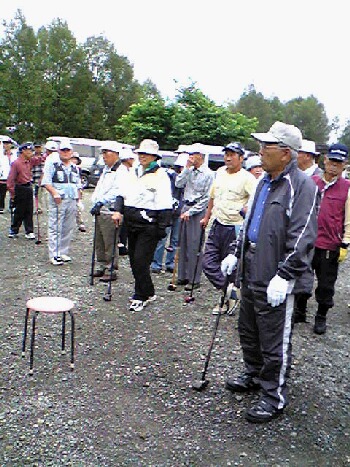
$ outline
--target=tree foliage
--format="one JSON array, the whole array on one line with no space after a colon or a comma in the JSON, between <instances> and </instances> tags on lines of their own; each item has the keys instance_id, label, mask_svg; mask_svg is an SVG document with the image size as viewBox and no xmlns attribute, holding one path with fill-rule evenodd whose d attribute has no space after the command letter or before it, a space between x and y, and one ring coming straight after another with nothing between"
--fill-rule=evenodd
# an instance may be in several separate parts
<instances>
[{"instance_id":1,"label":"tree foliage","mask_svg":"<svg viewBox=\"0 0 350 467\"><path fill-rule=\"evenodd\" d=\"M218 106L193 84L179 90L173 102L166 102L157 88L150 80L140 83L134 78L133 67L127 58L118 54L114 45L102 36L88 38L84 44L78 44L65 21L56 18L48 27L42 27L36 32L28 23L19 9L12 21L3 23L4 33L0 43L0 133L7 134L7 127L14 128L13 138L19 141L30 140L43 140L52 134L103 139L118 139L135 145L145 138L155 138L163 149L174 149L180 144L188 144L199 141L211 145L222 145L234 140L242 142L248 149L255 149L250 133L256 131L265 131L277 120L294 124L300 128L305 138L320 143L327 143L331 131L339 130L339 122L335 118L330 125L323 105L312 95L306 98L297 97L283 104L277 97L266 98L251 85L243 93L239 100L224 106ZM346 144L350 143L350 121L340 138Z\"/></svg>"}]
</instances>

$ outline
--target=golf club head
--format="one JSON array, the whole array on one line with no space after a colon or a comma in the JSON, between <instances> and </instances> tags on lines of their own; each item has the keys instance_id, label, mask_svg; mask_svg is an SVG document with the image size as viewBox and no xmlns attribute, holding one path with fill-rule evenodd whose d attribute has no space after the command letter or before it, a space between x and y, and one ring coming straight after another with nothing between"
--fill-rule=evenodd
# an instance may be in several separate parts
<instances>
[{"instance_id":1,"label":"golf club head","mask_svg":"<svg viewBox=\"0 0 350 467\"><path fill-rule=\"evenodd\" d=\"M203 390L208 386L209 382L208 380L197 380L192 383L192 389L193 389L199 392Z\"/></svg>"},{"instance_id":2,"label":"golf club head","mask_svg":"<svg viewBox=\"0 0 350 467\"><path fill-rule=\"evenodd\" d=\"M186 298L185 296L185 303L191 303L195 301L195 298L191 296L187 296Z\"/></svg>"},{"instance_id":3,"label":"golf club head","mask_svg":"<svg viewBox=\"0 0 350 467\"><path fill-rule=\"evenodd\" d=\"M106 301L111 301L111 295L110 293L106 293L103 298L105 302Z\"/></svg>"},{"instance_id":4,"label":"golf club head","mask_svg":"<svg viewBox=\"0 0 350 467\"><path fill-rule=\"evenodd\" d=\"M167 290L170 291L175 291L177 287L175 284L169 284Z\"/></svg>"}]
</instances>

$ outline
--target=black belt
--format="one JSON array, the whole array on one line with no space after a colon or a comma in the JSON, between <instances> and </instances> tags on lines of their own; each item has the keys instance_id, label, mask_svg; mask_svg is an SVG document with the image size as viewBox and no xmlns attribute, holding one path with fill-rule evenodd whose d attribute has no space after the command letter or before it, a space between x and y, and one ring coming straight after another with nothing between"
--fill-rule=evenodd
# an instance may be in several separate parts
<instances>
[{"instance_id":1,"label":"black belt","mask_svg":"<svg viewBox=\"0 0 350 467\"><path fill-rule=\"evenodd\" d=\"M193 206L198 202L194 201L184 200L184 204L188 206Z\"/></svg>"},{"instance_id":2,"label":"black belt","mask_svg":"<svg viewBox=\"0 0 350 467\"><path fill-rule=\"evenodd\" d=\"M32 185L31 182L27 182L29 183L22 184L18 184L15 186L26 187L30 187Z\"/></svg>"}]
</instances>

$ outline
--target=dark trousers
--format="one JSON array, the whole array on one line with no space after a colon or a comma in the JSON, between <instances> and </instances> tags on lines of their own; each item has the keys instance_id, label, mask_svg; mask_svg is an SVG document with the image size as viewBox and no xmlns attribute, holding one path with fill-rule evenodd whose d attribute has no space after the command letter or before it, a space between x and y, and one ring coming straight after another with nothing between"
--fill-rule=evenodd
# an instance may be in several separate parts
<instances>
[{"instance_id":1,"label":"dark trousers","mask_svg":"<svg viewBox=\"0 0 350 467\"><path fill-rule=\"evenodd\" d=\"M31 186L25 186L15 185L15 207L12 226L11 224L11 229L14 233L18 233L23 221L26 234L33 232L33 191Z\"/></svg>"},{"instance_id":2,"label":"dark trousers","mask_svg":"<svg viewBox=\"0 0 350 467\"><path fill-rule=\"evenodd\" d=\"M332 251L315 248L314 256L312 261L312 265L317 279L317 286L315 290L315 298L319 306L319 309L324 310L320 313L326 315L328 308L334 307L334 303L333 299L335 291L335 284L337 279L339 263L338 264L339 253L339 249Z\"/></svg>"},{"instance_id":3,"label":"dark trousers","mask_svg":"<svg viewBox=\"0 0 350 467\"><path fill-rule=\"evenodd\" d=\"M253 290L249 287L250 279L250 262L254 260L254 253L246 252L244 264L245 276L241 288L241 297L238 327L243 356L247 374L256 377L261 385L263 397L276 408L282 408L287 405L287 379L290 373L291 361L292 316L294 305L294 295L287 295L285 302L275 308L267 303L267 297L266 290Z\"/></svg>"},{"instance_id":4,"label":"dark trousers","mask_svg":"<svg viewBox=\"0 0 350 467\"><path fill-rule=\"evenodd\" d=\"M203 271L209 281L213 284L215 288L222 290L224 289L226 280L225 276L221 273L221 262L228 254L230 250L230 244L235 241L236 237L235 226L226 226L219 223L218 221L214 220L206 242L203 258Z\"/></svg>"},{"instance_id":5,"label":"dark trousers","mask_svg":"<svg viewBox=\"0 0 350 467\"><path fill-rule=\"evenodd\" d=\"M153 225L147 225L140 227L134 227L127 223L128 241L128 247L130 263L135 282L134 299L144 301L155 294L154 285L151 278L150 267L157 244L159 239L156 234L157 227Z\"/></svg>"},{"instance_id":6,"label":"dark trousers","mask_svg":"<svg viewBox=\"0 0 350 467\"><path fill-rule=\"evenodd\" d=\"M2 209L2 211L5 207L5 201L7 189L6 181L5 183L0 183L0 209Z\"/></svg>"},{"instance_id":7,"label":"dark trousers","mask_svg":"<svg viewBox=\"0 0 350 467\"><path fill-rule=\"evenodd\" d=\"M179 253L178 270L178 280L187 280L191 283L200 283L200 281L202 270L202 261L203 255L202 251L199 252L201 234L202 232L202 226L200 225L200 221L204 216L205 212L204 210L199 213L189 217L189 220L183 222L181 237L181 241Z\"/></svg>"}]
</instances>

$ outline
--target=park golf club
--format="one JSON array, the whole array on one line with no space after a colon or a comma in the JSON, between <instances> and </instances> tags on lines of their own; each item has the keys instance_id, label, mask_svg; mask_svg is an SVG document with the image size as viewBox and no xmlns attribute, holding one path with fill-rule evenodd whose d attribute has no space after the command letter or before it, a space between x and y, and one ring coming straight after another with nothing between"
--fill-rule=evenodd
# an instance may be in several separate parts
<instances>
[{"instance_id":1,"label":"park golf club","mask_svg":"<svg viewBox=\"0 0 350 467\"><path fill-rule=\"evenodd\" d=\"M198 267L199 260L202 249L203 241L204 240L205 228L202 227L202 228L200 236L199 245L197 253L197 257L194 272L191 286L190 295L185 297L185 300L184 300L186 304L191 303L195 301L195 298L193 297L193 293L196 275Z\"/></svg>"},{"instance_id":2,"label":"park golf club","mask_svg":"<svg viewBox=\"0 0 350 467\"><path fill-rule=\"evenodd\" d=\"M114 263L116 251L117 238L118 226L114 229L114 231L113 246L112 253L110 269L110 274L107 291L103 298L105 302L106 301L111 301L112 293L111 295L112 281L112 277L114 269Z\"/></svg>"},{"instance_id":3,"label":"park golf club","mask_svg":"<svg viewBox=\"0 0 350 467\"><path fill-rule=\"evenodd\" d=\"M181 240L183 225L184 220L180 220L180 225L179 236L176 248L174 263L174 267L172 276L172 280L171 284L168 285L168 291L175 291L177 287L176 281L176 277L178 265L180 251L181 245Z\"/></svg>"},{"instance_id":4,"label":"park golf club","mask_svg":"<svg viewBox=\"0 0 350 467\"><path fill-rule=\"evenodd\" d=\"M37 224L37 238L35 242L35 244L41 244L40 226L39 217L39 197L38 199L39 186L37 185L36 184L34 192L36 216Z\"/></svg>"},{"instance_id":5,"label":"park golf club","mask_svg":"<svg viewBox=\"0 0 350 467\"><path fill-rule=\"evenodd\" d=\"M96 241L97 227L96 216L95 214L94 221L94 232L93 237L92 256L91 261L90 280L90 285L94 285L94 269L95 263L96 245Z\"/></svg>"},{"instance_id":6,"label":"park golf club","mask_svg":"<svg viewBox=\"0 0 350 467\"><path fill-rule=\"evenodd\" d=\"M223 309L225 305L227 290L229 283L228 277L226 279L225 286L221 297L220 304L220 308L216 318L212 336L205 362L204 366L200 380L195 380L192 384L192 388L197 391L201 391L205 389L209 384L209 380L206 380L206 375L209 364L210 359L216 336L217 331L218 329L221 316L225 313Z\"/></svg>"}]
</instances>

